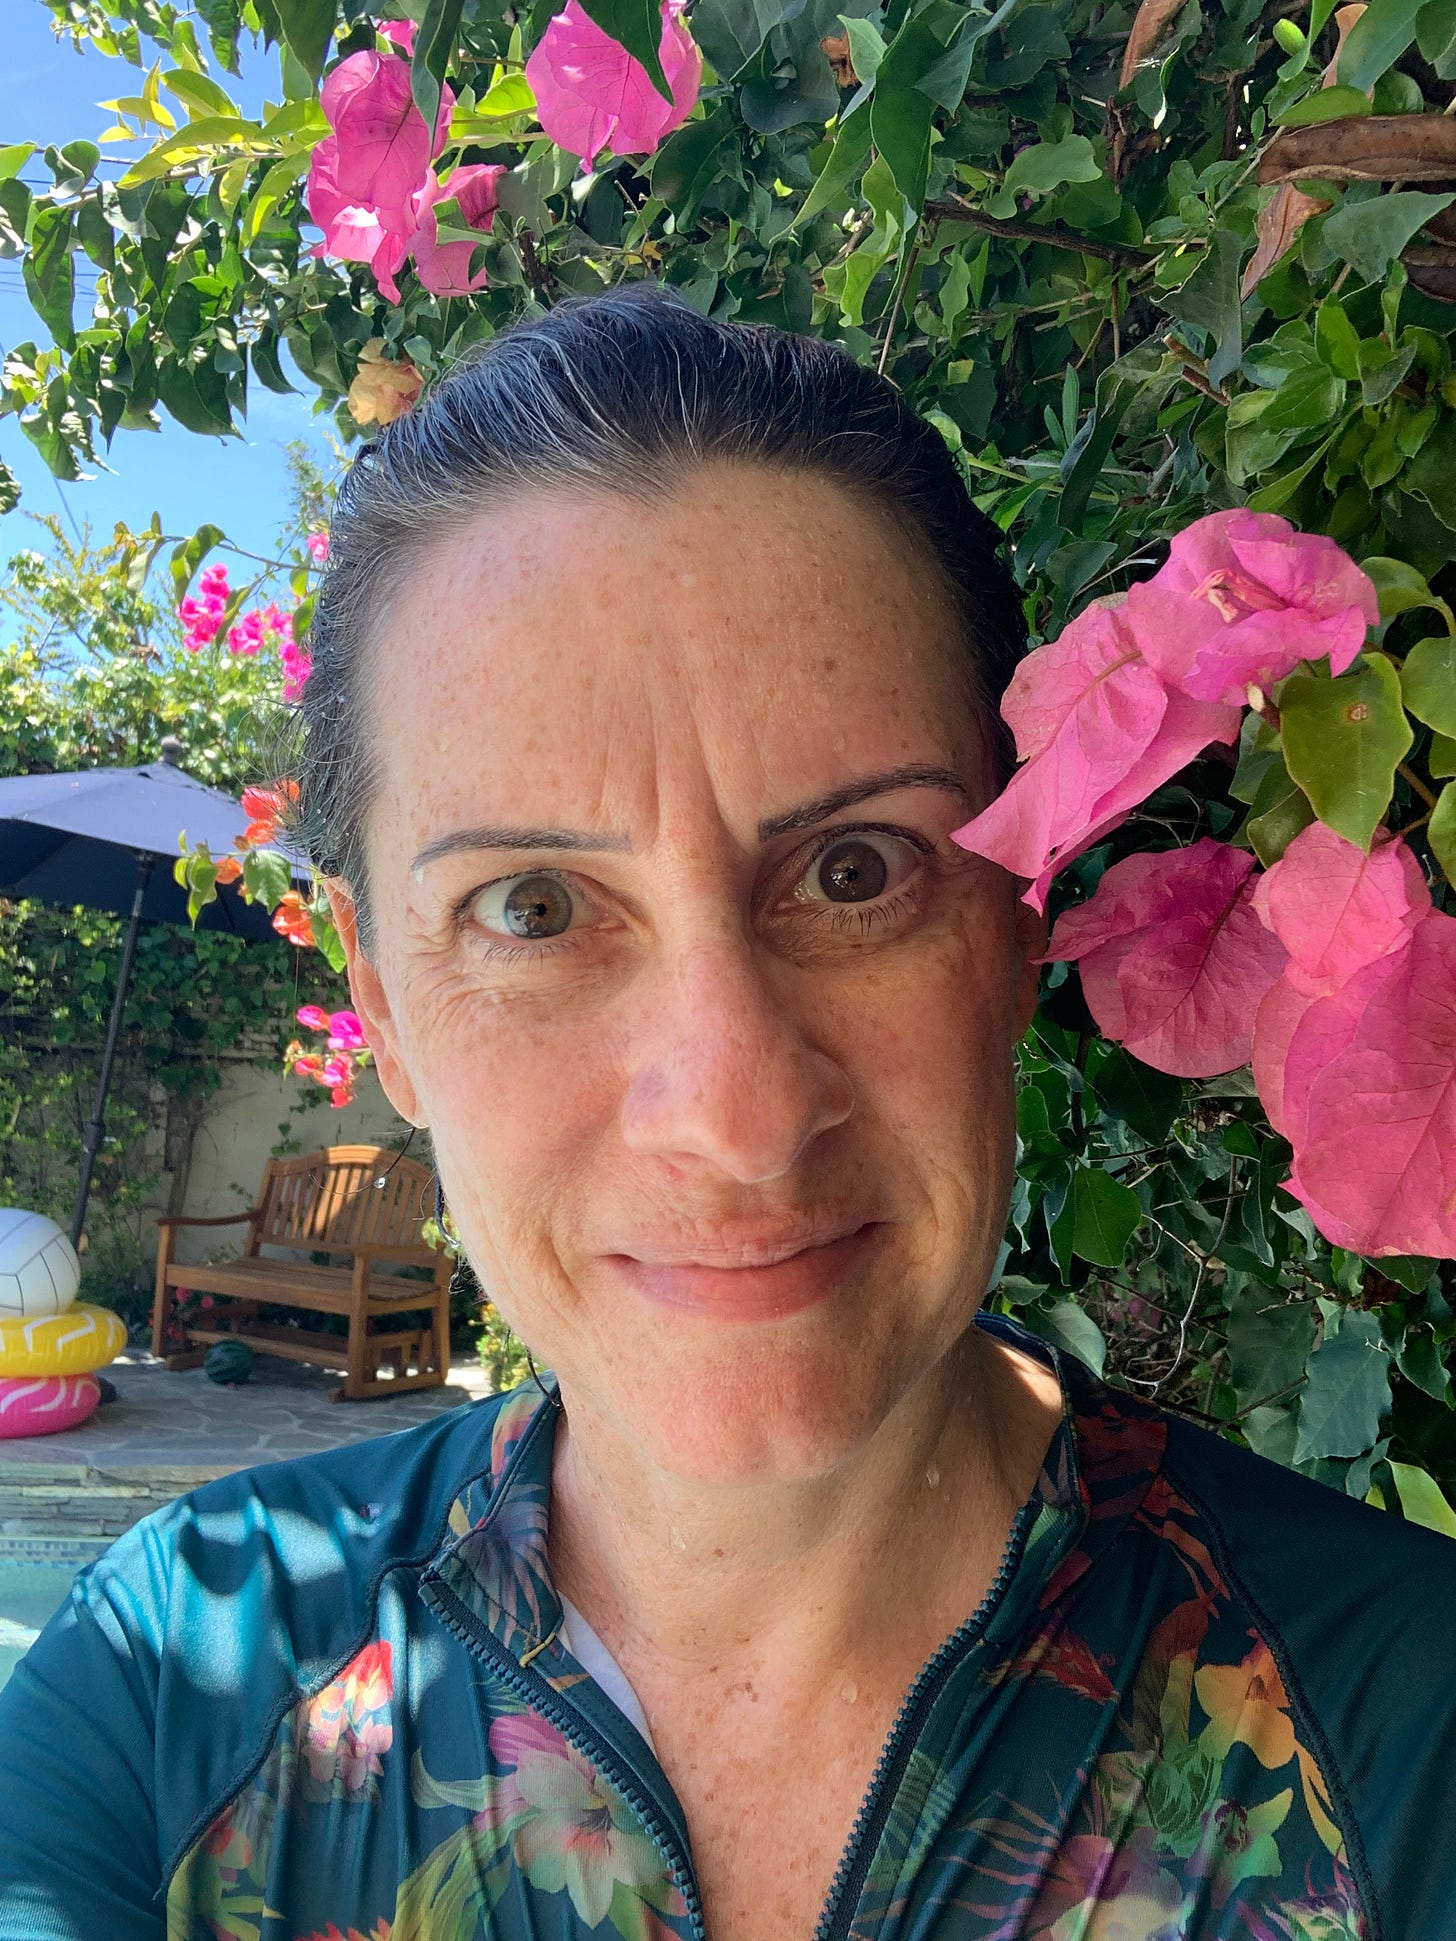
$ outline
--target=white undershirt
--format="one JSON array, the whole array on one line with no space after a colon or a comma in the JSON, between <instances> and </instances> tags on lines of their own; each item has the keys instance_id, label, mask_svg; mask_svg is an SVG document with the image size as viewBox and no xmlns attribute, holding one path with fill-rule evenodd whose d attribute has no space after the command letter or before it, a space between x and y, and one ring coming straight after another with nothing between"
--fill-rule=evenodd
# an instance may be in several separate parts
<instances>
[{"instance_id":1,"label":"white undershirt","mask_svg":"<svg viewBox=\"0 0 1456 1941\"><path fill-rule=\"evenodd\" d=\"M623 1670L577 1608L562 1596L561 1601L563 1616L559 1634L562 1643L637 1730L650 1747L653 1743L644 1711Z\"/></svg>"}]
</instances>

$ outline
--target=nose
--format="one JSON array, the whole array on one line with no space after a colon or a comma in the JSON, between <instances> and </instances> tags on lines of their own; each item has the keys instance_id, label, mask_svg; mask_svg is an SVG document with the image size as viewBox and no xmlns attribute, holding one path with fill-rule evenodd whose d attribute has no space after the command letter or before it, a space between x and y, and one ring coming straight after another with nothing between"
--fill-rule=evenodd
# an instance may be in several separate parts
<instances>
[{"instance_id":1,"label":"nose","mask_svg":"<svg viewBox=\"0 0 1456 1941\"><path fill-rule=\"evenodd\" d=\"M648 990L637 987L638 1021L631 1034L630 1075L622 1110L622 1134L628 1150L673 1161L696 1157L742 1184L771 1180L790 1171L816 1135L846 1120L854 1104L854 1088L842 1065L811 1041L787 1005L781 980L796 974L784 969L778 979L740 932L691 943L669 958Z\"/></svg>"}]
</instances>

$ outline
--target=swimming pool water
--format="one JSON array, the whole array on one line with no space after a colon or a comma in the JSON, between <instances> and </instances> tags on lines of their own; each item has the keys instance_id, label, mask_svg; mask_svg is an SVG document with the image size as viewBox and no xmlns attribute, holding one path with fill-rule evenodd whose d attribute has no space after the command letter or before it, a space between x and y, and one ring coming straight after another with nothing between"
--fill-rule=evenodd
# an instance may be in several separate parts
<instances>
[{"instance_id":1,"label":"swimming pool water","mask_svg":"<svg viewBox=\"0 0 1456 1941\"><path fill-rule=\"evenodd\" d=\"M70 1539L0 1537L0 1686L4 1683L44 1624L63 1603L78 1570L106 1548L102 1542L88 1544Z\"/></svg>"}]
</instances>

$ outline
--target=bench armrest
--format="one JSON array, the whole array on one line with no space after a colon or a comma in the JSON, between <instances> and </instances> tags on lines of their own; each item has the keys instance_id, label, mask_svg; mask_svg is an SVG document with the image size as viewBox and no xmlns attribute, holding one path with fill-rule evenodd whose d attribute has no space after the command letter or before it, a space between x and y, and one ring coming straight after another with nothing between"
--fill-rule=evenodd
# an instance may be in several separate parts
<instances>
[{"instance_id":1,"label":"bench armrest","mask_svg":"<svg viewBox=\"0 0 1456 1941\"><path fill-rule=\"evenodd\" d=\"M159 1216L154 1223L161 1227L203 1227L222 1226L250 1221L256 1217L257 1209L251 1209L233 1215L225 1216Z\"/></svg>"}]
</instances>

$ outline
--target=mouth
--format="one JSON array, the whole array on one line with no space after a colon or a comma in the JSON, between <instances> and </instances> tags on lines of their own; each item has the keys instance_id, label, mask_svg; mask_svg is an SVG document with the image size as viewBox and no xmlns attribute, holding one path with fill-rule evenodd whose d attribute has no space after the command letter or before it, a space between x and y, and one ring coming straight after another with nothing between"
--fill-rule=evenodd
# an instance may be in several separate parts
<instances>
[{"instance_id":1,"label":"mouth","mask_svg":"<svg viewBox=\"0 0 1456 1941\"><path fill-rule=\"evenodd\" d=\"M884 1222L869 1222L814 1240L762 1242L733 1249L733 1265L695 1258L648 1258L618 1253L606 1257L609 1268L647 1302L708 1320L750 1322L784 1318L825 1301L861 1271L884 1227Z\"/></svg>"}]
</instances>

